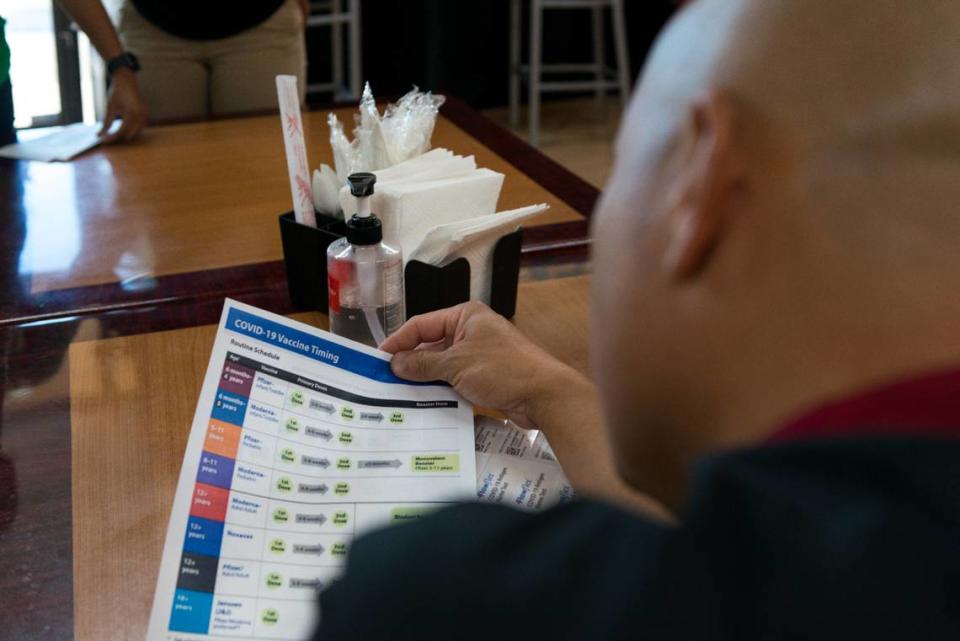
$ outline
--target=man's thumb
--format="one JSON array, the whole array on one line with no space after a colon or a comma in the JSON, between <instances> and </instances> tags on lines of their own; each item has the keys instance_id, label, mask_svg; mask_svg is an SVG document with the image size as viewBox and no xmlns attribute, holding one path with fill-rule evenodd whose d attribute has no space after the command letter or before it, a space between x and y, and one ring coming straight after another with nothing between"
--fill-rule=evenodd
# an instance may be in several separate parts
<instances>
[{"instance_id":1,"label":"man's thumb","mask_svg":"<svg viewBox=\"0 0 960 641\"><path fill-rule=\"evenodd\" d=\"M391 363L392 370L398 377L413 381L422 382L437 380L445 380L445 353L426 350L413 350L399 352L393 356Z\"/></svg>"}]
</instances>

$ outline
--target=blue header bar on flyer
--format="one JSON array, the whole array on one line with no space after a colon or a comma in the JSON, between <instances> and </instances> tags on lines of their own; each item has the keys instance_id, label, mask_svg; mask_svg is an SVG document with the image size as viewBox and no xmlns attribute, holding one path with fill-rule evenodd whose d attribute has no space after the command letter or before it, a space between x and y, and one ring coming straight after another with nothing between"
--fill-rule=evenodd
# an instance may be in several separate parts
<instances>
[{"instance_id":1,"label":"blue header bar on flyer","mask_svg":"<svg viewBox=\"0 0 960 641\"><path fill-rule=\"evenodd\" d=\"M398 378L393 374L387 361L345 346L231 307L228 314L226 328L238 333L315 360L379 382L412 385L417 384Z\"/></svg>"}]
</instances>

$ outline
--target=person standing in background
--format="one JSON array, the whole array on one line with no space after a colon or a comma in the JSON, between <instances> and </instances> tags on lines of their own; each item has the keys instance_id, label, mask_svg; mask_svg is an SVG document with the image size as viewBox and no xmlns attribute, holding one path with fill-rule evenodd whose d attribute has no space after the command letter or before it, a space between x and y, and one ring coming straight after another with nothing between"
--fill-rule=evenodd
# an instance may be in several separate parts
<instances>
[{"instance_id":1,"label":"person standing in background","mask_svg":"<svg viewBox=\"0 0 960 641\"><path fill-rule=\"evenodd\" d=\"M123 0L117 29L125 45L141 62L140 84L153 117L158 120L189 119L276 109L275 75L282 74L296 75L303 95L306 74L305 24L309 11L309 0L251 0L242 3L188 0Z\"/></svg>"}]
</instances>

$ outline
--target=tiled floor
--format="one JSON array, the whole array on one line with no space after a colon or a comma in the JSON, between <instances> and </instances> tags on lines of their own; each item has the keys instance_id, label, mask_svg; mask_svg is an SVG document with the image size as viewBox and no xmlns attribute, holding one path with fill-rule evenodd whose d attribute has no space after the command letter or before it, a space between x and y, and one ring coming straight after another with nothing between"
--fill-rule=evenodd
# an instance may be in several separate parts
<instances>
[{"instance_id":1,"label":"tiled floor","mask_svg":"<svg viewBox=\"0 0 960 641\"><path fill-rule=\"evenodd\" d=\"M616 96L609 96L600 105L592 98L567 99L544 102L541 113L540 149L546 154L597 187L602 188L608 178L612 164L612 144L618 128L622 108L621 101ZM508 109L504 107L483 111L486 115L499 124L509 127ZM521 111L520 127L513 131L523 138L527 138L526 111L524 106Z\"/></svg>"}]
</instances>

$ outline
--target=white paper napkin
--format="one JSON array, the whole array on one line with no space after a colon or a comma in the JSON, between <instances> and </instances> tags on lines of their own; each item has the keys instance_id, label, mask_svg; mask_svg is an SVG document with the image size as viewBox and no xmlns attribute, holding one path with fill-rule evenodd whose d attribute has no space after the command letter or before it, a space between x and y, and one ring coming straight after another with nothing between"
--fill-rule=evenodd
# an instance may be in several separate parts
<instances>
[{"instance_id":1,"label":"white paper napkin","mask_svg":"<svg viewBox=\"0 0 960 641\"><path fill-rule=\"evenodd\" d=\"M470 299L490 303L490 297L493 266L493 253L496 242L502 237L516 230L523 221L548 209L547 204L539 204L495 214L439 225L430 229L409 257L425 263L442 266L464 256L470 264Z\"/></svg>"}]
</instances>

